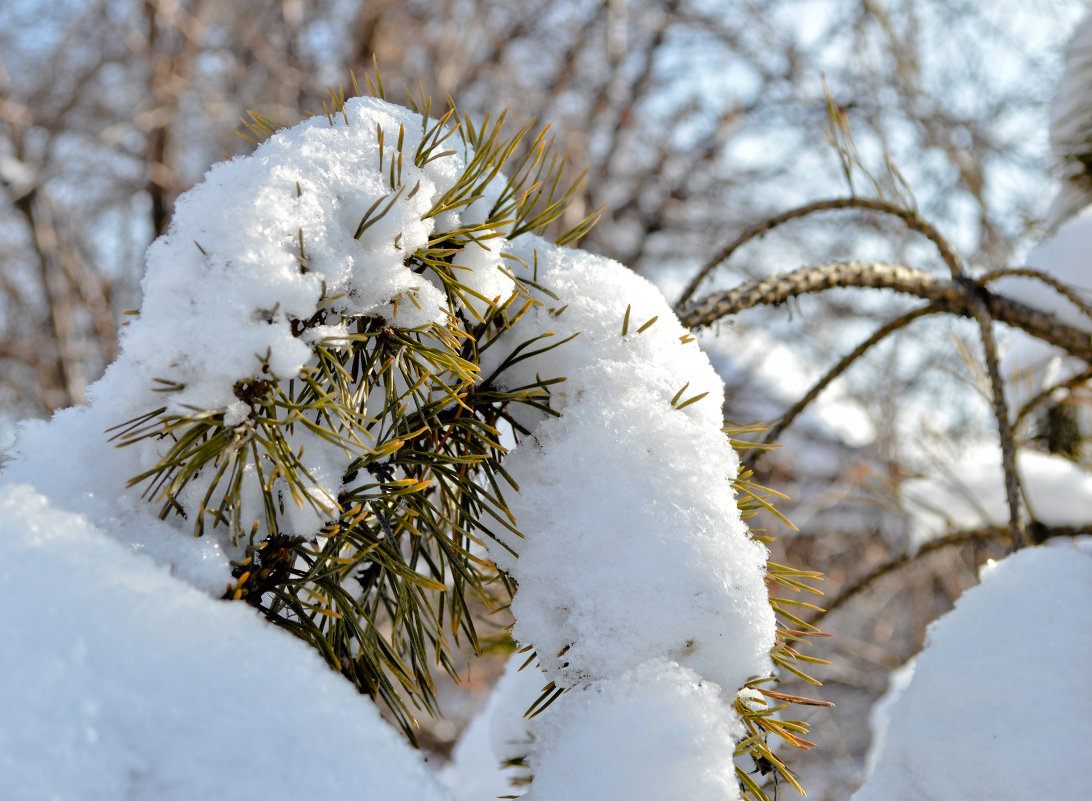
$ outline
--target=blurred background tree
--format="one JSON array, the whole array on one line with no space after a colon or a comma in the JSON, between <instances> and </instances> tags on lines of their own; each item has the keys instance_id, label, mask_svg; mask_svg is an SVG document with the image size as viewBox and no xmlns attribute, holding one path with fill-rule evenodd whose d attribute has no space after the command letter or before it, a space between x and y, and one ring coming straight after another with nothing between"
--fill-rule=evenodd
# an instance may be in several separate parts
<instances>
[{"instance_id":1,"label":"blurred background tree","mask_svg":"<svg viewBox=\"0 0 1092 801\"><path fill-rule=\"evenodd\" d=\"M168 226L173 202L214 162L251 149L235 132L248 110L287 124L321 110L327 91L378 65L393 100L401 83L434 96L437 117L448 95L476 118L505 109L518 125L535 118L551 124L574 176L587 171L587 183L563 227L603 205L603 218L581 246L621 260L676 297L696 269L743 230L787 208L852 191L908 201L958 247L973 273L1017 264L1042 231L1051 195L1046 106L1062 71L1064 43L1084 6L1079 0L970 2L930 0L448 0L78 0L11 0L0 7L0 438L6 444L14 421L76 403L113 357L122 311L137 307L144 248ZM974 340L973 323L937 318L893 338L840 380L786 440L790 447L758 462L758 478L802 500L786 510L802 531L783 541L791 562L828 573L832 590L899 551L907 534L895 495L902 479L925 469L929 441L945 445L992 428L988 401L975 395L976 360L956 343ZM817 713L816 737L826 745L807 784L814 797L841 797L857 782L867 738L864 714L892 668L918 649L925 623L950 607L990 548L970 544L938 553L823 625L836 634L826 690L839 710ZM901 307L889 298L836 292L754 312L705 339L730 386L726 417L737 422L776 419L821 371ZM801 220L740 251L702 290L867 250L870 258L920 265L938 262L919 240L890 218L854 214ZM453 697L447 707L454 720L432 731L436 751L448 749L470 705Z\"/></svg>"}]
</instances>

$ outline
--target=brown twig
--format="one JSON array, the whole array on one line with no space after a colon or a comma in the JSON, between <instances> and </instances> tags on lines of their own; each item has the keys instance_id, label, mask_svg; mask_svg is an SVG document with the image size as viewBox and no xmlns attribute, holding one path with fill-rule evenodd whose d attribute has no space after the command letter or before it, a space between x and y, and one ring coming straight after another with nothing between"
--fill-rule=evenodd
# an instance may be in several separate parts
<instances>
[{"instance_id":1,"label":"brown twig","mask_svg":"<svg viewBox=\"0 0 1092 801\"><path fill-rule=\"evenodd\" d=\"M1080 385L1092 379L1092 365L1080 372L1058 383L1044 389L1026 403L1020 410L1017 415L1014 426L1018 426L1027 416L1039 406L1048 401L1057 390L1067 390Z\"/></svg>"},{"instance_id":2,"label":"brown twig","mask_svg":"<svg viewBox=\"0 0 1092 801\"><path fill-rule=\"evenodd\" d=\"M930 540L912 553L901 553L886 560L844 587L840 591L824 608L806 622L810 625L817 625L825 618L857 595L871 587L875 582L887 575L911 564L933 552L947 547L1002 538L1009 535L1008 529L990 528L956 532Z\"/></svg>"},{"instance_id":3,"label":"brown twig","mask_svg":"<svg viewBox=\"0 0 1092 801\"><path fill-rule=\"evenodd\" d=\"M1071 287L1065 284L1049 274L1033 268L1025 267L995 270L982 275L978 280L983 286L996 280L1007 277L1023 277L1035 279L1050 287L1079 309L1085 316L1092 320L1092 307Z\"/></svg>"},{"instance_id":4,"label":"brown twig","mask_svg":"<svg viewBox=\"0 0 1092 801\"><path fill-rule=\"evenodd\" d=\"M991 384L991 397L1001 445L1006 497L1009 514L1009 531L1015 548L1022 548L1027 543L1020 526L1020 492L1016 461L1016 451L1003 381L1001 377L996 342L992 329L993 323L985 302L977 296L974 316L978 323L985 356L987 371Z\"/></svg>"},{"instance_id":5,"label":"brown twig","mask_svg":"<svg viewBox=\"0 0 1092 801\"><path fill-rule=\"evenodd\" d=\"M762 440L763 445L773 443L807 406L812 402L837 378L870 349L891 334L908 325L918 318L941 311L939 304L931 302L885 324L843 358L811 387L805 395L789 408L776 423L770 426ZM750 452L744 459L744 464L752 470L759 457L765 452L760 448Z\"/></svg>"},{"instance_id":6,"label":"brown twig","mask_svg":"<svg viewBox=\"0 0 1092 801\"><path fill-rule=\"evenodd\" d=\"M985 542L1002 539L1011 535L1007 528L985 527L978 529L958 531L927 541L915 551L896 555L883 562L841 589L825 607L806 622L816 627L821 621L857 595L869 589L876 581L889 574L912 564L934 552L949 547L976 542ZM1052 538L1071 537L1092 533L1092 526L1050 526L1034 520L1028 526L1029 539L1035 545Z\"/></svg>"}]
</instances>

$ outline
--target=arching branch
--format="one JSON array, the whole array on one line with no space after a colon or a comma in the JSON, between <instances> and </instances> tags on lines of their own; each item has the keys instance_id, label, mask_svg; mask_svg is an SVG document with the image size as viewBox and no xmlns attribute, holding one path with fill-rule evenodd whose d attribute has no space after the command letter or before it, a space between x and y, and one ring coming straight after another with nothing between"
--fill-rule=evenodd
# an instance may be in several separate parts
<instances>
[{"instance_id":1,"label":"arching branch","mask_svg":"<svg viewBox=\"0 0 1092 801\"><path fill-rule=\"evenodd\" d=\"M1080 310L1087 317L1092 321L1092 307L1071 287L1060 281L1048 273L1028 267L995 270L985 274L978 279L981 284L986 285L1004 277L1022 277L1034 279L1050 287Z\"/></svg>"},{"instance_id":2,"label":"arching branch","mask_svg":"<svg viewBox=\"0 0 1092 801\"><path fill-rule=\"evenodd\" d=\"M785 223L817 213L838 210L861 210L872 211L899 219L910 229L923 235L934 245L953 277L962 274L962 260L951 245L934 226L913 210L883 200L852 197L817 201L788 211L770 218L748 229L733 241L716 252L700 269L684 290L676 304L676 310L685 307L694 295L699 285L722 263L744 244L763 235Z\"/></svg>"},{"instance_id":3,"label":"arching branch","mask_svg":"<svg viewBox=\"0 0 1092 801\"><path fill-rule=\"evenodd\" d=\"M1066 379L1044 389L1027 402L1018 412L1015 423L1017 426L1032 412L1040 406L1050 400L1054 393L1060 390L1068 390L1092 380L1092 365Z\"/></svg>"}]
</instances>

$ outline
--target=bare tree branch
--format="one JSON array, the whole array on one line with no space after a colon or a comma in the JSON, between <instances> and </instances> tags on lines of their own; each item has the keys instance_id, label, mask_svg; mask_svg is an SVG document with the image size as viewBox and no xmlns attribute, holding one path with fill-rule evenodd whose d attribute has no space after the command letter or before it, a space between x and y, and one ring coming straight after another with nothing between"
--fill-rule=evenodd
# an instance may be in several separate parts
<instances>
[{"instance_id":1,"label":"bare tree branch","mask_svg":"<svg viewBox=\"0 0 1092 801\"><path fill-rule=\"evenodd\" d=\"M882 562L845 586L826 604L825 608L807 620L808 624L817 626L822 620L862 593L867 591L880 579L906 567L937 551L954 546L995 541L1002 541L1012 535L1007 528L985 527L978 529L953 532L927 541L913 552L897 554ZM1029 537L1032 543L1038 544L1050 539L1092 534L1092 525L1076 527L1072 526L1050 526L1034 521L1028 527Z\"/></svg>"},{"instance_id":2,"label":"bare tree branch","mask_svg":"<svg viewBox=\"0 0 1092 801\"><path fill-rule=\"evenodd\" d=\"M1078 373L1060 382L1045 388L1028 401L1018 412L1014 425L1018 426L1031 413L1043 404L1051 400L1052 396L1060 390L1068 390L1081 385L1092 379L1092 366L1088 366Z\"/></svg>"},{"instance_id":3,"label":"bare tree branch","mask_svg":"<svg viewBox=\"0 0 1092 801\"><path fill-rule=\"evenodd\" d=\"M1001 445L1006 497L1009 513L1009 529L1014 547L1019 548L1026 544L1020 525L1020 498L1018 472L1016 466L1016 452L1004 383L1001 377L996 342L992 328L993 322L986 304L980 295L975 294L972 301L975 320L978 324L985 355L987 371L991 385L991 399Z\"/></svg>"},{"instance_id":4,"label":"bare tree branch","mask_svg":"<svg viewBox=\"0 0 1092 801\"><path fill-rule=\"evenodd\" d=\"M1036 280L1050 287L1080 310L1092 322L1092 308L1074 288L1063 283L1048 273L1029 267L1021 267L1019 268L1008 268L992 271L983 275L978 279L981 284L985 285L1006 277L1024 277Z\"/></svg>"}]
</instances>

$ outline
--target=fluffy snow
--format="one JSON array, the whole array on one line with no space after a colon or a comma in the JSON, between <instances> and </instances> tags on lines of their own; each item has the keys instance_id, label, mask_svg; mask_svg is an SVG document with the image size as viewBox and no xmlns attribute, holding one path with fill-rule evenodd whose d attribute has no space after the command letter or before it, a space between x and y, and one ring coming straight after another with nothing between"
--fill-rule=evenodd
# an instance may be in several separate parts
<instances>
[{"instance_id":1,"label":"fluffy snow","mask_svg":"<svg viewBox=\"0 0 1092 801\"><path fill-rule=\"evenodd\" d=\"M125 337L126 353L147 382L164 377L185 384L185 389L166 398L173 407L218 408L234 403L234 383L260 371L262 358L275 376L294 377L310 358L310 348L291 333L290 318L305 319L313 314L325 284L327 296L341 295L334 308L350 313L374 313L401 293L415 298L399 304L400 324L410 327L442 320L444 299L440 290L404 265L406 256L424 245L433 229L434 219L421 219L453 177L450 160L440 159L419 170L409 158L403 161L403 185L421 187L411 199L404 191L390 211L357 239L352 238L365 211L394 192L378 168L380 151L375 126L384 128L387 158L401 125L405 132L404 152L413 153L421 140L422 127L416 115L373 98L358 98L346 106L347 124L330 125L325 117L315 117L263 143L253 155L215 165L200 184L177 201L170 233L149 249L142 312ZM302 272L299 255L301 230L307 273Z\"/></svg>"},{"instance_id":2,"label":"fluffy snow","mask_svg":"<svg viewBox=\"0 0 1092 801\"><path fill-rule=\"evenodd\" d=\"M653 661L621 676L562 696L537 730L543 741L531 762L535 775L527 800L600 801L604 799L686 799L694 801L719 801L739 795L733 760L733 743L742 737L742 726L726 708L723 693L714 685L704 684L696 674L679 668L675 663Z\"/></svg>"},{"instance_id":3,"label":"fluffy snow","mask_svg":"<svg viewBox=\"0 0 1092 801\"><path fill-rule=\"evenodd\" d=\"M732 484L738 459L719 427L723 384L695 342L681 342L686 333L652 285L607 259L560 249L529 238L524 247L538 250L538 282L571 302L560 317L543 308L516 330L517 340L552 330L560 338L579 331L576 347L558 348L544 375L564 374L563 395L555 404L563 415L543 421L509 458L506 466L522 488L509 502L525 538L505 537L518 559L501 546L490 547L490 556L520 582L513 606L516 641L534 645L548 677L562 686L623 674L649 659L670 658L734 692L751 677L768 673L774 621L764 590L765 548L749 539L735 505ZM516 387L532 379L537 361L505 378ZM677 410L670 401L689 383L678 403L707 391L709 396ZM627 306L631 308L629 334L621 336ZM660 319L640 334L635 329L656 315Z\"/></svg>"},{"instance_id":4,"label":"fluffy snow","mask_svg":"<svg viewBox=\"0 0 1092 801\"><path fill-rule=\"evenodd\" d=\"M217 597L231 580L230 560L239 554L225 537L210 536L195 538L187 531L180 531L175 521L159 521L152 506L139 496L141 492L124 488L130 477L151 466L148 455L131 448L118 449L103 432L119 422L117 410L129 401L127 390L136 386L122 361L111 366L106 377L89 389L92 405L58 411L50 422L34 421L21 424L15 458L5 464L2 478L5 484L25 483L49 498L50 508L76 513L88 521L98 536L106 536L122 544L128 552L148 556L178 579ZM16 536L16 528L5 528L6 535Z\"/></svg>"},{"instance_id":5,"label":"fluffy snow","mask_svg":"<svg viewBox=\"0 0 1092 801\"><path fill-rule=\"evenodd\" d=\"M981 585L966 592L952 612L931 625L925 650L917 656L908 686L892 700L880 724L887 727L880 754L871 758L875 770L853 797L854 801L964 801L971 798L1012 801L1040 798L1088 798L1087 745L1092 737L1092 692L1087 668L1092 656L1092 630L1087 621L1092 604L1092 558L1075 547L1039 547L1021 551L983 570Z\"/></svg>"},{"instance_id":6,"label":"fluffy snow","mask_svg":"<svg viewBox=\"0 0 1092 801\"><path fill-rule=\"evenodd\" d=\"M235 392L241 381L291 381L309 364L316 337L341 335L354 316L377 315L398 328L451 324L453 311L435 280L406 262L413 252L457 223L483 223L500 188L493 184L470 209L425 216L470 158L461 150L417 168L405 158L400 195L381 169L376 125L385 129L384 163L389 167L400 128L410 154L422 137L418 116L377 99L354 99L332 125L321 117L274 135L251 156L218 165L180 201L169 234L149 248L142 313L124 332L121 357L89 392L91 404L24 427L4 473L0 517L4 601L14 612L2 644L4 786L12 798L362 797L423 800L448 797L364 699L301 642L261 621L248 606L218 601L240 550L220 528L194 539L191 518L165 518L126 481L158 464L171 440L150 438L119 450L105 430L162 405L171 413L223 414L223 426L244 424L252 410ZM618 264L525 235L510 241L501 230L467 245L452 262L475 295L462 302L471 315L511 293L515 270L552 291L485 355L483 379L523 342L542 334L537 347L579 336L501 373L509 388L558 377L550 403L560 416L524 415L529 431L504 464L521 488L507 497L520 531L489 552L518 582L514 637L538 653L537 683L571 688L527 730L537 798L737 798L731 754L742 729L730 702L748 678L769 674L775 624L764 584L766 549L750 539L732 499L737 459L721 429L722 382L655 288ZM290 533L313 537L332 510L355 447L327 444L301 427L288 442L314 479L314 508L288 509L282 522ZM244 487L244 518L262 519L257 477L251 465ZM184 514L199 514L207 476L196 478L178 498ZM322 303L330 316L317 332L295 337L291 321L312 318ZM390 211L355 238L364 211L378 203ZM345 769L309 770L313 758Z\"/></svg>"}]
</instances>

